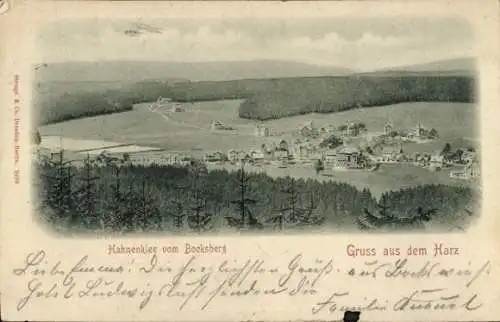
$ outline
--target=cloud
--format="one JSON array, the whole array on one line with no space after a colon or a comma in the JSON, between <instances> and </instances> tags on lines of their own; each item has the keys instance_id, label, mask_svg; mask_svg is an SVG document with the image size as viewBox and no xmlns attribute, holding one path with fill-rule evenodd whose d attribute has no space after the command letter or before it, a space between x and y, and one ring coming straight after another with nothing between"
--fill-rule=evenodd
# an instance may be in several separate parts
<instances>
[{"instance_id":1,"label":"cloud","mask_svg":"<svg viewBox=\"0 0 500 322\"><path fill-rule=\"evenodd\" d=\"M219 33L214 32L209 26L201 26L192 33L183 33L178 29L173 28L165 29L160 33L144 33L133 37L125 35L124 30L109 27L101 30L97 36L79 33L64 37L64 43L57 46L52 45L46 52L48 60L57 60L65 57L75 60L113 60L117 59L148 60L204 60L209 58L216 59L220 55L226 55L239 48L249 48L245 44L250 44L251 40L243 34L230 30Z\"/></svg>"},{"instance_id":2,"label":"cloud","mask_svg":"<svg viewBox=\"0 0 500 322\"><path fill-rule=\"evenodd\" d=\"M287 34L280 38L275 35L269 36L264 33L254 33L241 28L216 28L208 23L188 28L172 25L154 25L162 29L161 33L144 33L134 37L128 36L123 32L131 26L125 23L119 24L97 24L52 29L51 33L43 35L41 43L42 55L46 62L73 60L77 61L116 60L154 60L177 61L217 61L263 59L293 60L316 64L329 64L352 68L367 69L385 67L395 64L417 63L432 60L445 59L452 53L469 54L471 43L459 38L445 38L436 40L435 35L410 34L379 34L370 30L359 33L357 37L346 38L343 34L332 30L320 34L308 35L303 32L299 34Z\"/></svg>"},{"instance_id":3,"label":"cloud","mask_svg":"<svg viewBox=\"0 0 500 322\"><path fill-rule=\"evenodd\" d=\"M421 38L413 37L399 36L401 37L389 36L383 36L377 35L371 32L366 32L355 42L358 46L374 48L372 47L400 47L410 45L408 44L413 44L422 40Z\"/></svg>"},{"instance_id":4,"label":"cloud","mask_svg":"<svg viewBox=\"0 0 500 322\"><path fill-rule=\"evenodd\" d=\"M349 52L361 50L377 50L381 48L389 48L393 49L402 48L410 44L414 44L421 41L421 39L409 37L403 37L383 36L377 35L371 32L367 32L361 35L358 39L350 40L345 39L337 33L332 32L327 34L320 38L316 39L309 37L296 37L290 40L290 46L296 49L305 50L313 50L328 51L333 53L337 52Z\"/></svg>"}]
</instances>

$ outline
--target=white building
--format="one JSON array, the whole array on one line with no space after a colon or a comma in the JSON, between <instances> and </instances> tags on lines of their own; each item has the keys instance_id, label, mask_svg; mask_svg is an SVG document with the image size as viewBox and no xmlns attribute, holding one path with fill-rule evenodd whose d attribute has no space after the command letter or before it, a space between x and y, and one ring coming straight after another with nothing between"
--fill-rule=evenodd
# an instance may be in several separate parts
<instances>
[{"instance_id":1,"label":"white building","mask_svg":"<svg viewBox=\"0 0 500 322\"><path fill-rule=\"evenodd\" d=\"M308 160L312 158L316 151L315 146L309 143L299 143L293 145L293 149L292 151L294 159L301 160Z\"/></svg>"},{"instance_id":2,"label":"white building","mask_svg":"<svg viewBox=\"0 0 500 322\"><path fill-rule=\"evenodd\" d=\"M337 151L335 150L328 150L323 153L323 157L322 158L325 164L326 165L331 166L335 165L337 158Z\"/></svg>"},{"instance_id":3,"label":"white building","mask_svg":"<svg viewBox=\"0 0 500 322\"><path fill-rule=\"evenodd\" d=\"M463 169L464 170L455 171L451 171L450 173L450 177L455 179L459 179L468 180L480 177L480 167L478 163L474 161L474 163L466 165Z\"/></svg>"},{"instance_id":4,"label":"white building","mask_svg":"<svg viewBox=\"0 0 500 322\"><path fill-rule=\"evenodd\" d=\"M228 161L233 163L238 161L243 160L248 157L248 155L245 151L241 150L230 149L229 151L228 149L227 157Z\"/></svg>"},{"instance_id":5,"label":"white building","mask_svg":"<svg viewBox=\"0 0 500 322\"><path fill-rule=\"evenodd\" d=\"M268 127L257 125L255 128L255 133L254 131L255 136L264 137L268 137L270 135L270 131Z\"/></svg>"},{"instance_id":6,"label":"white building","mask_svg":"<svg viewBox=\"0 0 500 322\"><path fill-rule=\"evenodd\" d=\"M164 98L160 96L154 103L154 106L158 108L162 108L169 107L172 101L170 98Z\"/></svg>"},{"instance_id":7,"label":"white building","mask_svg":"<svg viewBox=\"0 0 500 322\"><path fill-rule=\"evenodd\" d=\"M212 163L223 162L226 160L226 155L221 152L217 151L213 152L204 154L204 161Z\"/></svg>"},{"instance_id":8,"label":"white building","mask_svg":"<svg viewBox=\"0 0 500 322\"><path fill-rule=\"evenodd\" d=\"M384 147L382 151L382 155L380 159L379 158L379 162L386 163L396 163L401 161L402 156L401 149L396 147Z\"/></svg>"},{"instance_id":9,"label":"white building","mask_svg":"<svg viewBox=\"0 0 500 322\"><path fill-rule=\"evenodd\" d=\"M258 149L250 151L249 155L254 161L259 162L264 160L265 156L263 151L261 150L256 150Z\"/></svg>"},{"instance_id":10,"label":"white building","mask_svg":"<svg viewBox=\"0 0 500 322\"><path fill-rule=\"evenodd\" d=\"M384 125L384 133L385 135L389 135L393 130L393 126L392 123L389 122Z\"/></svg>"},{"instance_id":11,"label":"white building","mask_svg":"<svg viewBox=\"0 0 500 322\"><path fill-rule=\"evenodd\" d=\"M180 112L184 111L182 105L183 104L177 103L173 103L170 109L171 112Z\"/></svg>"},{"instance_id":12,"label":"white building","mask_svg":"<svg viewBox=\"0 0 500 322\"><path fill-rule=\"evenodd\" d=\"M420 123L418 123L414 131L414 136L417 138L421 138L425 136L426 132L426 128Z\"/></svg>"},{"instance_id":13,"label":"white building","mask_svg":"<svg viewBox=\"0 0 500 322\"><path fill-rule=\"evenodd\" d=\"M289 151L287 150L281 149L277 149L274 153L274 158L279 160L283 159L287 159L289 156Z\"/></svg>"},{"instance_id":14,"label":"white building","mask_svg":"<svg viewBox=\"0 0 500 322\"><path fill-rule=\"evenodd\" d=\"M432 155L429 164L431 170L439 170L443 168L444 164L444 156L442 155Z\"/></svg>"}]
</instances>

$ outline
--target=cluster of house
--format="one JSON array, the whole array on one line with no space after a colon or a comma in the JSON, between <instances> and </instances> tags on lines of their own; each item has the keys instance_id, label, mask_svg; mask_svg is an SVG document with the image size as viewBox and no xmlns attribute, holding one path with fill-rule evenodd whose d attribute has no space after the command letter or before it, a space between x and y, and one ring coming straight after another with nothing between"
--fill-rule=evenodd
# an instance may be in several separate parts
<instances>
[{"instance_id":1,"label":"cluster of house","mask_svg":"<svg viewBox=\"0 0 500 322\"><path fill-rule=\"evenodd\" d=\"M313 121L308 121L297 128L294 132L294 136L300 138L313 139L318 138L322 135L329 134L338 134L344 136L356 136L360 134L360 129L362 129L358 125L363 123L351 122L345 125L338 127L331 126L327 126L319 128L315 127ZM260 137L279 136L283 134L271 130L269 127L260 124L255 126L254 131L254 136Z\"/></svg>"},{"instance_id":2,"label":"cluster of house","mask_svg":"<svg viewBox=\"0 0 500 322\"><path fill-rule=\"evenodd\" d=\"M375 160L380 163L412 162L415 166L427 167L434 170L438 170L447 166L464 165L477 161L477 156L476 152L470 151L464 151L459 160L456 157L448 156L438 153L433 154L427 153L420 153L416 152L411 154L404 152L400 145L399 147L384 147L380 156L376 157Z\"/></svg>"},{"instance_id":3,"label":"cluster of house","mask_svg":"<svg viewBox=\"0 0 500 322\"><path fill-rule=\"evenodd\" d=\"M306 164L318 160L324 161L326 166L349 167L359 168L363 166L361 154L359 151L350 151L348 147L342 150L325 152L319 151L313 144L307 143L297 143L290 146L286 140L282 140L277 143L263 144L258 148L247 150L230 149L225 153L218 151L205 153L201 160L208 164L221 164L227 162L233 163L245 162L255 164L266 163L275 161L280 164L287 164L292 161ZM192 164L197 158L181 152L174 152L156 151L153 153L132 153L128 155L126 163L136 165L146 166L153 165L164 166L168 165L173 166L186 166Z\"/></svg>"},{"instance_id":4,"label":"cluster of house","mask_svg":"<svg viewBox=\"0 0 500 322\"><path fill-rule=\"evenodd\" d=\"M319 135L319 131L318 130L314 125L312 121L308 121L300 126L295 130L295 136L306 138L314 138L318 136Z\"/></svg>"},{"instance_id":5,"label":"cluster of house","mask_svg":"<svg viewBox=\"0 0 500 322\"><path fill-rule=\"evenodd\" d=\"M480 172L476 152L472 150L462 150L457 153L444 154L440 153L405 153L401 142L409 140L428 139L438 136L435 129L428 130L420 122L412 129L405 131L394 131L393 126L390 122L386 123L382 132L360 136L361 133L367 132L365 125L359 122L351 122L337 126L327 126L316 128L311 120L298 128L293 143L289 145L287 141L283 139L279 141L263 144L259 147L246 150L240 149L230 149L226 153L218 151L206 153L200 161L207 163L237 163L242 161L257 164L272 164L276 161L280 164L311 164L318 161L322 162L325 168L358 169L374 168L381 163L411 163L417 166L437 171L443 168L461 166L460 170L450 172L451 178L466 179L478 177ZM195 158L182 152L175 152L157 151L153 153L132 153L128 155L128 162L137 165L161 165L186 166L192 164ZM341 145L333 149L321 148L320 141L323 134L334 135L341 138ZM255 136L264 137L274 136L268 127L257 125L255 129ZM212 130L230 130L231 128L214 119L211 124ZM154 103L158 106L165 104L171 104L171 99L160 98ZM359 137L365 143L360 145L351 143ZM399 139L391 143L385 139L395 136ZM40 151L35 154L40 159Z\"/></svg>"},{"instance_id":6,"label":"cluster of house","mask_svg":"<svg viewBox=\"0 0 500 322\"><path fill-rule=\"evenodd\" d=\"M450 177L460 179L469 179L479 177L480 171L480 167L478 159L477 152L470 150L463 150L461 154L447 154L437 153L433 154L427 153L420 153L406 154L401 148L389 147L385 147L381 155L375 158L374 161L378 163L394 163L409 162L417 166L428 169L432 171L438 171L445 168L456 167L462 167L458 170L450 171Z\"/></svg>"},{"instance_id":7,"label":"cluster of house","mask_svg":"<svg viewBox=\"0 0 500 322\"><path fill-rule=\"evenodd\" d=\"M232 149L224 153L219 151L206 153L201 160L208 164L212 164L229 162L233 163L245 162L255 164L277 164L282 166L292 164L309 164L321 160L325 168L348 169L375 169L379 163L410 163L434 171L452 167L460 167L459 170L450 171L450 178L469 180L480 176L480 166L478 160L477 152L471 149L461 151L462 153L435 154L423 153L405 153L401 146L383 147L379 154L369 150L354 146L343 145L335 149L322 150L309 141L302 142L297 139L291 146L284 139L276 143L262 144L260 148L245 150ZM198 159L182 152L155 151L151 153L132 153L127 156L127 160L124 164L129 164L147 166L151 165L168 166L188 166ZM56 153L38 148L33 150L33 159L41 162L43 154L51 158L57 157ZM71 165L78 167L85 166L84 157L80 160L73 160Z\"/></svg>"},{"instance_id":8,"label":"cluster of house","mask_svg":"<svg viewBox=\"0 0 500 322\"><path fill-rule=\"evenodd\" d=\"M371 159L369 154L362 151L356 147L345 146L335 150L330 150L324 153L323 159L325 166L330 167L344 169L364 169L373 166L374 164Z\"/></svg>"},{"instance_id":9,"label":"cluster of house","mask_svg":"<svg viewBox=\"0 0 500 322\"><path fill-rule=\"evenodd\" d=\"M421 154L416 153L411 155L403 152L401 142L406 141L401 139L402 134L408 140L416 138L427 138L431 135L435 135L436 130L428 130L419 122L415 128L404 132L400 131L395 133L400 137L399 141L400 145L396 147L392 146L386 146L386 137L393 136L395 132L391 123L385 124L384 131L373 136L367 135L367 138L374 137L381 140L371 141L380 143L379 146L385 146L376 154L368 149L363 149L355 144L350 144L354 141L348 139L354 139L367 131L365 124L360 122L350 122L337 126L327 126L316 128L311 120L295 129L295 141L289 146L284 139L278 143L264 144L258 149L243 150L231 149L225 154L221 152L207 153L203 161L213 163L246 161L256 163L276 160L285 162L306 164L321 160L326 167L358 169L370 168L377 164L388 163L413 162L415 165L432 169L440 169L448 165L450 161L439 155ZM334 149L321 149L318 141L324 134L335 135L342 139L343 145ZM270 136L269 128L258 125L255 129L255 135L262 137Z\"/></svg>"},{"instance_id":10,"label":"cluster of house","mask_svg":"<svg viewBox=\"0 0 500 322\"><path fill-rule=\"evenodd\" d=\"M248 151L243 150L231 149L227 152L227 161L233 163L241 161L257 162L269 161L273 160L284 161L290 159L291 153L289 146L286 140L281 140L278 144L274 143L268 144L262 144L260 148L256 149L251 149Z\"/></svg>"},{"instance_id":11,"label":"cluster of house","mask_svg":"<svg viewBox=\"0 0 500 322\"><path fill-rule=\"evenodd\" d=\"M331 134L335 134L341 137L355 137L367 131L367 129L364 123L353 121L346 123L334 128L330 127L325 128L326 132Z\"/></svg>"},{"instance_id":12,"label":"cluster of house","mask_svg":"<svg viewBox=\"0 0 500 322\"><path fill-rule=\"evenodd\" d=\"M268 127L261 125L256 125L254 131L254 135L257 137L271 137L269 136L278 137L283 136L284 133L283 132L279 132L275 130L273 130Z\"/></svg>"},{"instance_id":13,"label":"cluster of house","mask_svg":"<svg viewBox=\"0 0 500 322\"><path fill-rule=\"evenodd\" d=\"M162 153L146 154L131 154L129 159L131 163L135 165L140 165L147 166L153 164L163 166L163 165L180 166L186 166L191 164L193 160L191 156L181 153L170 153L160 152Z\"/></svg>"},{"instance_id":14,"label":"cluster of house","mask_svg":"<svg viewBox=\"0 0 500 322\"><path fill-rule=\"evenodd\" d=\"M262 144L261 147L247 150L231 149L225 153L218 151L206 153L201 160L209 164L222 164L228 162L233 164L241 162L260 164L277 162L281 164L287 164L295 163L310 164L320 159L325 168L350 169L375 169L377 164L384 163L409 163L435 171L448 167L461 166L461 170L449 172L452 178L467 179L479 177L479 164L476 151L464 150L460 155L454 154L444 155L440 153L433 154L425 153L405 153L401 146L383 147L380 153L376 154L360 147L344 145L337 148L324 150L320 149L313 143L297 140L291 145L283 139L277 143ZM195 159L188 155L181 153L156 153L148 156L140 155L130 155L130 161L134 164L146 165L150 164L184 166L191 164Z\"/></svg>"},{"instance_id":15,"label":"cluster of house","mask_svg":"<svg viewBox=\"0 0 500 322\"><path fill-rule=\"evenodd\" d=\"M420 122L413 128L406 130L402 130L396 131L392 123L388 121L384 126L382 132L374 132L370 133L364 123L355 121L353 121L337 126L327 125L316 130L310 121L307 125L303 126L296 132L300 134L304 137L311 137L311 133L319 133L319 135L334 135L340 138L345 139L354 138L365 134L368 139L373 140L377 140L381 142L385 142L387 138L396 137L402 141L423 141L436 139L438 135L437 131L434 129L429 129L423 126Z\"/></svg>"},{"instance_id":16,"label":"cluster of house","mask_svg":"<svg viewBox=\"0 0 500 322\"><path fill-rule=\"evenodd\" d=\"M260 148L245 150L231 149L225 154L221 152L213 152L205 154L204 161L210 163L219 163L228 162L233 163L244 162L257 164L262 163L269 163L273 164L273 161L277 161L279 165L295 163L296 164L311 164L316 161L321 160L327 167L348 168L353 168L360 169L368 166L371 163L366 154L359 149L352 147L343 147L339 149L323 151L312 143L296 141L290 146L286 140L280 140L278 144L274 143L268 144L262 144Z\"/></svg>"},{"instance_id":17,"label":"cluster of house","mask_svg":"<svg viewBox=\"0 0 500 322\"><path fill-rule=\"evenodd\" d=\"M478 178L480 175L480 167L478 161L471 163L464 166L463 169L450 172L450 177L456 179L466 179L464 180Z\"/></svg>"},{"instance_id":18,"label":"cluster of house","mask_svg":"<svg viewBox=\"0 0 500 322\"><path fill-rule=\"evenodd\" d=\"M329 135L335 135L339 137L354 137L358 136L362 133L367 131L365 124L360 122L353 121L343 124L339 126L327 125L319 128L314 125L313 121L309 121L304 124L298 127L295 131L295 136L305 138L316 138L320 136Z\"/></svg>"},{"instance_id":19,"label":"cluster of house","mask_svg":"<svg viewBox=\"0 0 500 322\"><path fill-rule=\"evenodd\" d=\"M405 141L412 141L416 142L432 140L437 139L438 135L437 130L433 128L431 129L426 128L421 122L417 123L415 127L410 129L406 130L395 131L393 126L390 122L385 124L384 129L384 135L387 137L399 137L400 140Z\"/></svg>"}]
</instances>

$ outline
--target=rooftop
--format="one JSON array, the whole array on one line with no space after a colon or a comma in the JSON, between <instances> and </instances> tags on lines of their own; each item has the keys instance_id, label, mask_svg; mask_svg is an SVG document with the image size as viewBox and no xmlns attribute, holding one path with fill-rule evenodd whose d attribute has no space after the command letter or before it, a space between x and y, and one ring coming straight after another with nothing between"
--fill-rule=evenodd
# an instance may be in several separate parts
<instances>
[{"instance_id":1,"label":"rooftop","mask_svg":"<svg viewBox=\"0 0 500 322\"><path fill-rule=\"evenodd\" d=\"M356 153L360 152L359 148L351 146L346 146L339 149L338 153L346 153L350 154L352 153Z\"/></svg>"},{"instance_id":2,"label":"rooftop","mask_svg":"<svg viewBox=\"0 0 500 322\"><path fill-rule=\"evenodd\" d=\"M399 147L394 147L390 146L392 147L384 147L382 150L383 153L399 153L400 151L400 147L398 146Z\"/></svg>"}]
</instances>

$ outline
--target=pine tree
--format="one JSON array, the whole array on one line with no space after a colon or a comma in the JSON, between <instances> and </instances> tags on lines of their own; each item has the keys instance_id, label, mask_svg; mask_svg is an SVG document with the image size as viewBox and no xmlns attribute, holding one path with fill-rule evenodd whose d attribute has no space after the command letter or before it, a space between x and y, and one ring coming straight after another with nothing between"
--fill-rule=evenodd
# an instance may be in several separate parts
<instances>
[{"instance_id":1,"label":"pine tree","mask_svg":"<svg viewBox=\"0 0 500 322\"><path fill-rule=\"evenodd\" d=\"M161 220L159 210L155 205L154 200L148 195L147 190L146 180L145 176L142 176L141 184L139 193L136 193L135 199L137 203L137 207L135 209L135 213L134 218L135 222L135 226L141 230L156 229L161 229Z\"/></svg>"},{"instance_id":2,"label":"pine tree","mask_svg":"<svg viewBox=\"0 0 500 322\"><path fill-rule=\"evenodd\" d=\"M96 211L96 200L97 198L95 181L100 178L92 175L93 163L88 154L84 162L83 177L79 178L83 183L83 184L76 193L77 203L77 210L82 218L85 225L92 227L98 225L98 219Z\"/></svg>"},{"instance_id":3,"label":"pine tree","mask_svg":"<svg viewBox=\"0 0 500 322\"><path fill-rule=\"evenodd\" d=\"M424 211L422 207L417 207L415 215L409 218L397 218L394 222L393 227L397 229L425 229L425 222L429 222L432 218L432 216L436 214L437 210L436 208L429 209Z\"/></svg>"},{"instance_id":4,"label":"pine tree","mask_svg":"<svg viewBox=\"0 0 500 322\"><path fill-rule=\"evenodd\" d=\"M320 216L316 213L318 208L314 199L314 197L312 193L310 195L310 199L309 204L307 208L305 208L304 216L302 216L299 220L298 224L301 226L309 226L307 227L316 226L320 226L324 224L326 220L325 216Z\"/></svg>"},{"instance_id":5,"label":"pine tree","mask_svg":"<svg viewBox=\"0 0 500 322\"><path fill-rule=\"evenodd\" d=\"M383 193L380 199L378 204L376 205L379 210L379 213L382 218L393 218L393 217L390 211L391 207L389 204L389 198L387 193Z\"/></svg>"},{"instance_id":6,"label":"pine tree","mask_svg":"<svg viewBox=\"0 0 500 322\"><path fill-rule=\"evenodd\" d=\"M120 193L121 200L119 211L116 215L118 227L117 226L118 230L130 232L135 230L137 226L143 226L138 222L142 219L140 213L141 203L139 195L134 189L134 182L133 180L128 183L128 190Z\"/></svg>"},{"instance_id":7,"label":"pine tree","mask_svg":"<svg viewBox=\"0 0 500 322\"><path fill-rule=\"evenodd\" d=\"M122 190L122 167L126 162L122 159L108 155L103 151L96 159L97 164L107 169L111 170L113 178L113 183L109 185L112 194L105 200L106 208L105 210L106 214L101 223L102 226L105 226L120 230L126 226L130 227L130 223L126 224L123 222L127 220L124 214L131 211L127 209L127 200L124 196L126 195Z\"/></svg>"},{"instance_id":8,"label":"pine tree","mask_svg":"<svg viewBox=\"0 0 500 322\"><path fill-rule=\"evenodd\" d=\"M281 230L281 231L285 229L286 213L284 212L279 212L279 214L274 215L265 221L273 225L275 229Z\"/></svg>"},{"instance_id":9,"label":"pine tree","mask_svg":"<svg viewBox=\"0 0 500 322\"><path fill-rule=\"evenodd\" d=\"M210 188L205 192L210 205L210 211L212 214L212 222L215 227L215 221L220 219L220 215L225 205L225 194L224 190L225 186L225 182L221 180L223 173L221 172L212 172L210 183ZM208 211L208 205L207 208Z\"/></svg>"},{"instance_id":10,"label":"pine tree","mask_svg":"<svg viewBox=\"0 0 500 322\"><path fill-rule=\"evenodd\" d=\"M364 208L362 215L358 217L358 223L361 229L378 229L382 228L395 229L418 229L425 228L423 223L430 221L432 216L436 213L437 209L433 208L424 211L422 207L418 207L415 214L413 216L409 217L394 216L391 210L391 207L389 203L389 197L388 193L383 193L377 205L378 213L373 213Z\"/></svg>"},{"instance_id":11,"label":"pine tree","mask_svg":"<svg viewBox=\"0 0 500 322\"><path fill-rule=\"evenodd\" d=\"M281 191L287 195L288 203L288 207L282 209L282 211L288 212L289 221L293 223L297 222L300 216L302 216L304 212L302 208L298 207L299 196L296 185L296 181L293 177L288 187Z\"/></svg>"},{"instance_id":12,"label":"pine tree","mask_svg":"<svg viewBox=\"0 0 500 322\"><path fill-rule=\"evenodd\" d=\"M122 195L121 170L119 167L113 167L114 183L110 185L111 191L111 199L108 205L111 211L111 224L116 226L117 229L123 223L121 222L122 216L124 203L124 199Z\"/></svg>"},{"instance_id":13,"label":"pine tree","mask_svg":"<svg viewBox=\"0 0 500 322\"><path fill-rule=\"evenodd\" d=\"M41 140L42 140L40 133L37 128L37 130L33 131L32 134L32 144L37 145L37 146L41 144Z\"/></svg>"},{"instance_id":14,"label":"pine tree","mask_svg":"<svg viewBox=\"0 0 500 322\"><path fill-rule=\"evenodd\" d=\"M192 187L193 191L192 198L192 205L190 208L191 213L187 217L187 222L189 227L194 230L198 232L210 229L210 226L212 218L212 214L209 213L207 207L207 200L206 198L207 192L205 191L206 185L207 168L203 165L194 167L192 167L193 182Z\"/></svg>"},{"instance_id":15,"label":"pine tree","mask_svg":"<svg viewBox=\"0 0 500 322\"><path fill-rule=\"evenodd\" d=\"M260 229L264 227L259 221L253 214L249 206L256 204L256 200L247 197L248 181L249 183L250 177L246 173L244 167L244 162L242 162L241 168L238 172L239 185L240 195L240 199L231 201L232 204L236 205L239 214L239 218L229 217L225 217L229 225L236 228L241 229Z\"/></svg>"},{"instance_id":16,"label":"pine tree","mask_svg":"<svg viewBox=\"0 0 500 322\"><path fill-rule=\"evenodd\" d=\"M198 232L209 230L212 218L212 214L207 211L207 200L203 198L198 194L195 198L194 204L191 209L192 213L187 217L188 225L190 228Z\"/></svg>"},{"instance_id":17,"label":"pine tree","mask_svg":"<svg viewBox=\"0 0 500 322\"><path fill-rule=\"evenodd\" d=\"M286 199L287 204L278 209L278 214L271 216L266 222L273 224L275 229L284 230L288 225L292 226L296 224L298 219L301 214L302 210L298 206L298 195L296 187L296 181L292 178L290 183L288 187L281 190L281 192L287 196Z\"/></svg>"},{"instance_id":18,"label":"pine tree","mask_svg":"<svg viewBox=\"0 0 500 322\"><path fill-rule=\"evenodd\" d=\"M49 172L40 174L46 179L45 188L47 192L43 203L47 205L55 214L58 218L54 219L66 221L71 226L77 225L78 219L78 215L75 210L74 203L74 197L72 189L72 180L74 176L71 170L71 160L67 161L64 160L64 151L62 150L58 153L53 154L51 158L46 160L43 168ZM57 155L56 159L53 155Z\"/></svg>"},{"instance_id":19,"label":"pine tree","mask_svg":"<svg viewBox=\"0 0 500 322\"><path fill-rule=\"evenodd\" d=\"M298 203L299 199L299 195L297 189L295 179L291 179L291 184L286 188L281 191L287 195L287 200L288 204L280 209L278 214L271 216L266 222L273 224L276 229L283 230L288 227L320 226L324 223L325 219L324 217L317 216L315 213L317 209L312 193L310 195L309 203L308 207L300 207Z\"/></svg>"},{"instance_id":20,"label":"pine tree","mask_svg":"<svg viewBox=\"0 0 500 322\"><path fill-rule=\"evenodd\" d=\"M185 188L183 186L179 185L175 187L176 195L175 199L173 200L172 211L171 209L171 214L173 221L173 225L176 230L181 230L184 226L184 220L186 216L185 207L182 201L182 198L185 192Z\"/></svg>"},{"instance_id":21,"label":"pine tree","mask_svg":"<svg viewBox=\"0 0 500 322\"><path fill-rule=\"evenodd\" d=\"M366 188L364 188L361 193L359 198L359 202L355 210L357 214L362 214L363 209L365 209L372 210L374 206L375 203L371 194L370 190Z\"/></svg>"},{"instance_id":22,"label":"pine tree","mask_svg":"<svg viewBox=\"0 0 500 322\"><path fill-rule=\"evenodd\" d=\"M374 213L370 212L367 208L363 208L363 212L358 218L358 224L361 230L373 229L379 229L384 227L389 224L393 223L395 219L390 211L389 199L387 193L383 193L379 201L376 206L378 210L378 213Z\"/></svg>"}]
</instances>

